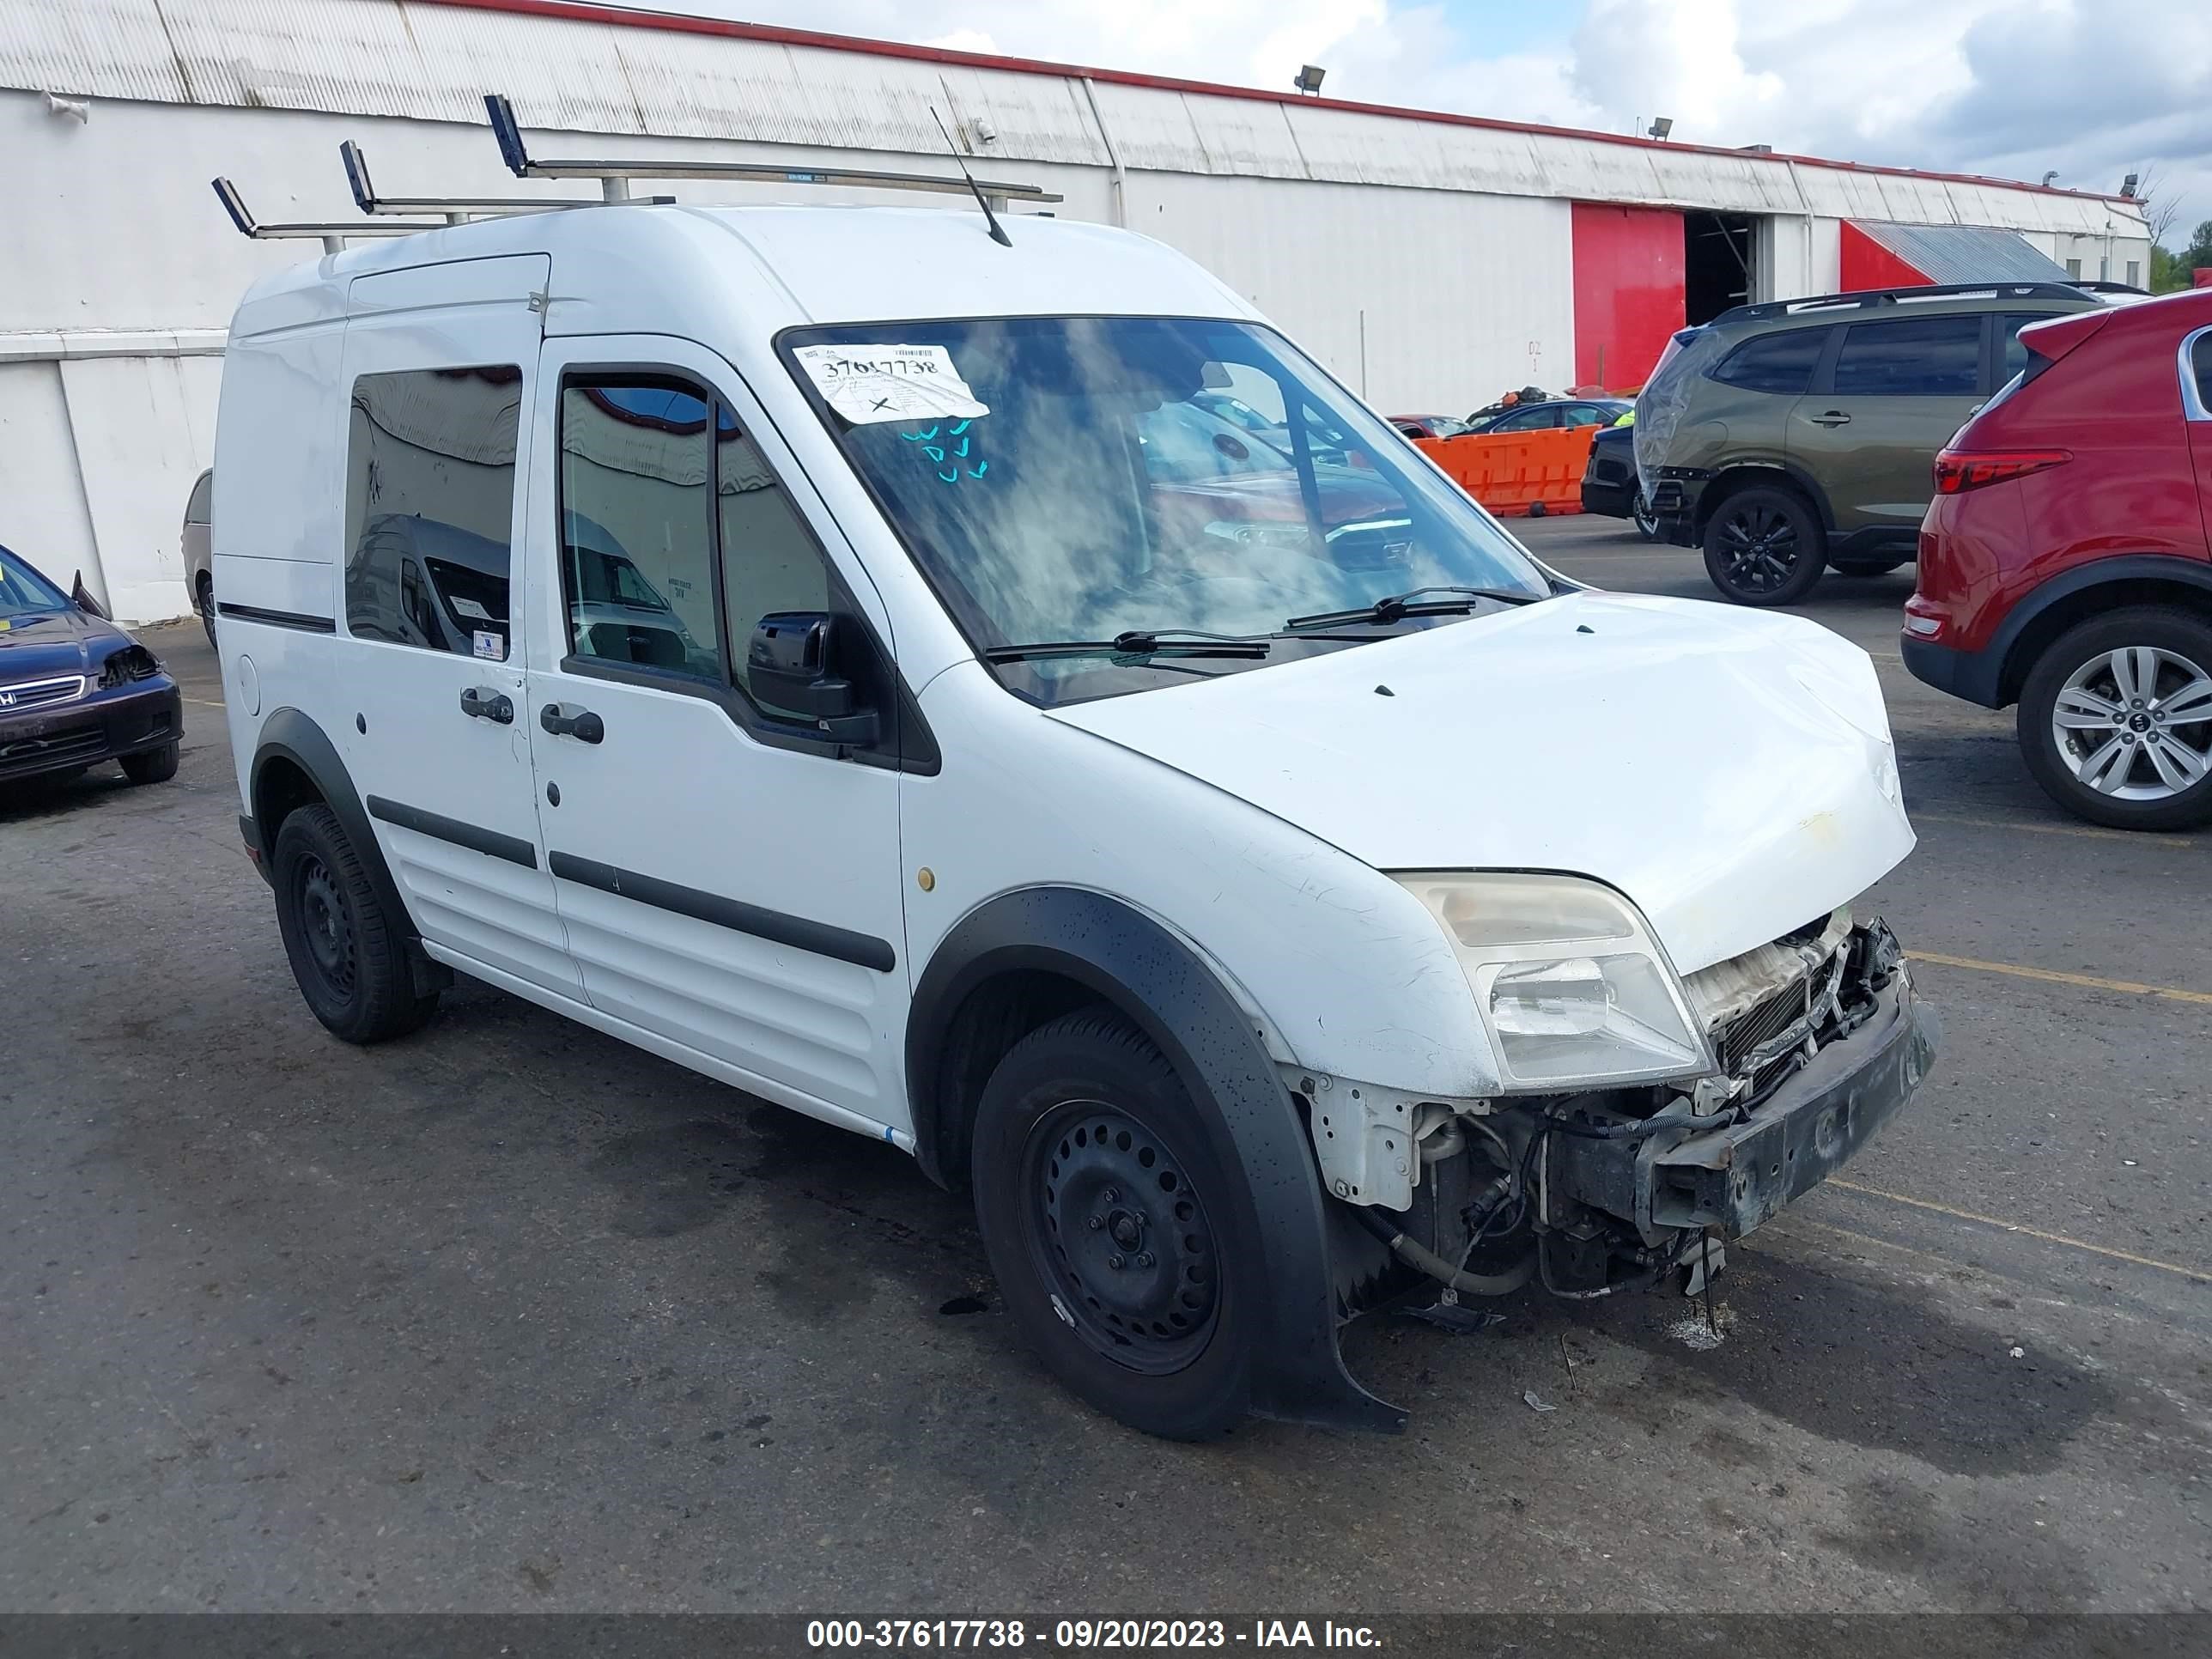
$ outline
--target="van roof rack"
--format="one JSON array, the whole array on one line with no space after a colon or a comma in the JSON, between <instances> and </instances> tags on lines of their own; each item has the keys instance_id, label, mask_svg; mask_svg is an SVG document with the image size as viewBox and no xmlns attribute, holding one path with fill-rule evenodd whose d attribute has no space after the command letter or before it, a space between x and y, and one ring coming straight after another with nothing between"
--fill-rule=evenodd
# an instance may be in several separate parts
<instances>
[{"instance_id":1,"label":"van roof rack","mask_svg":"<svg viewBox=\"0 0 2212 1659\"><path fill-rule=\"evenodd\" d=\"M1816 309L1865 309L1892 306L1908 300L1928 300L1976 295L1996 297L2079 299L2083 284L2057 281L2031 281L1917 285L1862 290L1753 303L1731 308L1711 319L1712 324L1771 319Z\"/></svg>"},{"instance_id":2,"label":"van roof rack","mask_svg":"<svg viewBox=\"0 0 2212 1659\"><path fill-rule=\"evenodd\" d=\"M442 215L448 224L459 224L476 216L500 216L595 206L603 204L588 198L398 198L378 197L374 190L363 150L356 142L348 139L339 145L341 160L355 203L364 215L374 216L433 213ZM672 204L673 197L640 198L654 204Z\"/></svg>"},{"instance_id":3,"label":"van roof rack","mask_svg":"<svg viewBox=\"0 0 2212 1659\"><path fill-rule=\"evenodd\" d=\"M997 207L1014 199L1040 203L1060 203L1065 198L1032 185L981 180L972 187L967 179L847 168L794 168L744 162L634 160L540 160L530 156L509 100L501 94L487 94L483 101L504 161L517 178L597 179L605 204L631 201L629 185L632 179L706 179L906 190L967 196L978 191Z\"/></svg>"},{"instance_id":4,"label":"van roof rack","mask_svg":"<svg viewBox=\"0 0 2212 1659\"><path fill-rule=\"evenodd\" d=\"M326 252L343 252L346 238L360 236L401 236L443 228L442 223L433 222L264 223L257 221L246 207L235 185L226 176L211 180L214 190L234 227L244 235L252 240L319 240Z\"/></svg>"}]
</instances>

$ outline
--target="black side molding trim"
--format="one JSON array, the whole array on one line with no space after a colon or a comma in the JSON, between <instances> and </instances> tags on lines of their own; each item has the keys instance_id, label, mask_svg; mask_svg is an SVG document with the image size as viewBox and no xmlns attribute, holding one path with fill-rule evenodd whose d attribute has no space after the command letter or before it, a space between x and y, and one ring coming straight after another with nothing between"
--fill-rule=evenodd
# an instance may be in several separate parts
<instances>
[{"instance_id":1,"label":"black side molding trim","mask_svg":"<svg viewBox=\"0 0 2212 1659\"><path fill-rule=\"evenodd\" d=\"M335 618L289 612L218 600L216 607L219 616L321 634L335 634Z\"/></svg>"},{"instance_id":2,"label":"black side molding trim","mask_svg":"<svg viewBox=\"0 0 2212 1659\"><path fill-rule=\"evenodd\" d=\"M532 870L538 867L536 848L529 842L371 794L365 802L369 815L374 818Z\"/></svg>"},{"instance_id":3,"label":"black side molding trim","mask_svg":"<svg viewBox=\"0 0 2212 1659\"><path fill-rule=\"evenodd\" d=\"M896 966L896 953L888 940L759 907L559 851L552 851L547 859L551 873L556 878L774 942L888 974Z\"/></svg>"}]
</instances>

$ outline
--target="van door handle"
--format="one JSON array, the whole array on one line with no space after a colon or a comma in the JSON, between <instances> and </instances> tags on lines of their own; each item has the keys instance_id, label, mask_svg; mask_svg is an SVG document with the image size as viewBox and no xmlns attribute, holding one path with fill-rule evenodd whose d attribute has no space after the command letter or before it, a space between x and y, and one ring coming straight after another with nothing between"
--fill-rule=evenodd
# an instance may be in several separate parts
<instances>
[{"instance_id":1,"label":"van door handle","mask_svg":"<svg viewBox=\"0 0 2212 1659\"><path fill-rule=\"evenodd\" d=\"M489 687L469 687L462 690L459 696L460 706L464 714L472 718L486 720L502 725L511 725L515 715L511 698Z\"/></svg>"},{"instance_id":2,"label":"van door handle","mask_svg":"<svg viewBox=\"0 0 2212 1659\"><path fill-rule=\"evenodd\" d=\"M1832 410L1821 414L1807 417L1814 423L1832 428L1850 423L1852 417L1847 413Z\"/></svg>"},{"instance_id":3,"label":"van door handle","mask_svg":"<svg viewBox=\"0 0 2212 1659\"><path fill-rule=\"evenodd\" d=\"M549 703L541 709L539 718L541 727L550 734L573 736L581 742L596 744L603 740L605 731L602 718L591 710L580 709L573 715L564 714L561 704Z\"/></svg>"}]
</instances>

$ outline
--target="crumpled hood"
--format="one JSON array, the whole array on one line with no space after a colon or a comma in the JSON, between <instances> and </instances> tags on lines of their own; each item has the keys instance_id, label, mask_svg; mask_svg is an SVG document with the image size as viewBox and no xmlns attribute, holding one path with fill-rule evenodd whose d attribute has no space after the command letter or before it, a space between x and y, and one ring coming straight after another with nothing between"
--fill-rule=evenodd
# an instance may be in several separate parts
<instances>
[{"instance_id":1,"label":"crumpled hood","mask_svg":"<svg viewBox=\"0 0 2212 1659\"><path fill-rule=\"evenodd\" d=\"M1827 629L1798 618L1696 601L1589 592L1310 659L1053 711L1057 718L1211 783L1384 871L1486 869L1553 871L1596 877L1638 902L1683 974L1759 945L1855 898L1912 848L1880 688L1867 653Z\"/></svg>"},{"instance_id":2,"label":"crumpled hood","mask_svg":"<svg viewBox=\"0 0 2212 1659\"><path fill-rule=\"evenodd\" d=\"M103 658L114 645L128 638L118 628L74 608L65 610L13 614L4 618L9 626L0 629L0 683L14 683L52 675L87 672L95 656Z\"/></svg>"}]
</instances>

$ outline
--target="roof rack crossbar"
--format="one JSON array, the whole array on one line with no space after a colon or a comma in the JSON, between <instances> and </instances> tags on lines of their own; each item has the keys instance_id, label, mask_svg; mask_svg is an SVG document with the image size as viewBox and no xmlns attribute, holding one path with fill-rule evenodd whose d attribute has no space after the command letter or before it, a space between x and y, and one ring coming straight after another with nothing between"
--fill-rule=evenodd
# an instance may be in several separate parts
<instances>
[{"instance_id":1,"label":"roof rack crossbar","mask_svg":"<svg viewBox=\"0 0 2212 1659\"><path fill-rule=\"evenodd\" d=\"M1966 295L1987 294L2019 298L2079 298L2083 284L2056 280L2012 280L1960 283L1909 285L1763 301L1733 307L1712 320L1747 320L1789 315L1799 311L1820 308L1872 308L1893 305L1907 299L1933 299Z\"/></svg>"},{"instance_id":2,"label":"roof rack crossbar","mask_svg":"<svg viewBox=\"0 0 2212 1659\"><path fill-rule=\"evenodd\" d=\"M402 236L444 228L439 222L396 222L384 223L337 222L262 223L254 218L234 182L225 176L211 180L214 190L235 228L251 240L297 240L321 241L326 252L341 252L345 239L361 236Z\"/></svg>"},{"instance_id":3,"label":"roof rack crossbar","mask_svg":"<svg viewBox=\"0 0 2212 1659\"><path fill-rule=\"evenodd\" d=\"M346 139L339 146L341 159L354 201L363 215L376 216L431 212L443 215L448 223L462 223L471 217L506 216L600 205L597 200L582 198L410 198L380 197L374 190L363 151L356 142ZM674 198L653 198L653 203L672 204Z\"/></svg>"},{"instance_id":4,"label":"roof rack crossbar","mask_svg":"<svg viewBox=\"0 0 2212 1659\"><path fill-rule=\"evenodd\" d=\"M488 94L483 100L504 161L517 177L592 179L600 180L605 201L629 200L627 184L631 179L698 179L845 186L971 195L970 185L963 179L862 169L775 167L754 163L635 160L542 160L530 156L510 103L503 94ZM1064 197L1032 185L979 179L976 185L993 201L1062 202Z\"/></svg>"}]
</instances>

